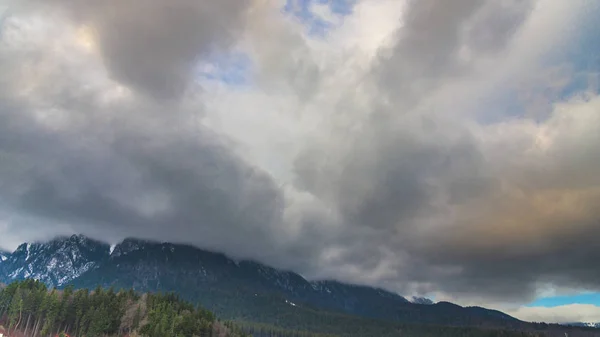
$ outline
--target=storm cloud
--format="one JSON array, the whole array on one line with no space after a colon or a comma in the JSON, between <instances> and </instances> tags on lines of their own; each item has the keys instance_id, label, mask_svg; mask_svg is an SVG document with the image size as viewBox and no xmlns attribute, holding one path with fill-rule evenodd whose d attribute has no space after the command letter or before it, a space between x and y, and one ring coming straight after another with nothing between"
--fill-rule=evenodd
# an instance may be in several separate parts
<instances>
[{"instance_id":1,"label":"storm cloud","mask_svg":"<svg viewBox=\"0 0 600 337\"><path fill-rule=\"evenodd\" d=\"M575 42L589 31L596 8L587 1L557 2L540 0L486 1L359 1L346 4L348 11L326 13L342 23L316 36L279 1L43 1L30 0L12 10L2 24L0 52L0 245L11 249L22 240L46 239L58 234L83 233L111 242L130 236L186 243L295 270L310 278L329 278L384 287L405 294L429 295L477 304L529 301L546 286L600 290L598 270L591 267L600 257L597 236L600 226L600 119L600 96L584 84L573 89L582 72L591 79L599 72L572 60L575 53L590 53ZM242 53L251 65L221 65L214 59ZM251 80L235 82L221 80L234 68ZM560 82L547 80L558 66L565 70ZM528 90L547 93L541 106ZM213 71L210 78L202 74L203 68Z\"/></svg>"}]
</instances>

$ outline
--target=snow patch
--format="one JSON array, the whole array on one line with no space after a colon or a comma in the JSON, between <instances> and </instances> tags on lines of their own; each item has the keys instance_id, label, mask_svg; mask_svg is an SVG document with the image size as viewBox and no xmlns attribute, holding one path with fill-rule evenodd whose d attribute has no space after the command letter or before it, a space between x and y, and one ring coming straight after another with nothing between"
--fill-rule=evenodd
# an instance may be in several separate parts
<instances>
[{"instance_id":1,"label":"snow patch","mask_svg":"<svg viewBox=\"0 0 600 337\"><path fill-rule=\"evenodd\" d=\"M114 251L116 247L116 244L114 244L110 246L109 254L110 254L111 256Z\"/></svg>"},{"instance_id":2,"label":"snow patch","mask_svg":"<svg viewBox=\"0 0 600 337\"><path fill-rule=\"evenodd\" d=\"M78 255L75 250L73 250L70 252L71 254L72 261L76 261L78 256Z\"/></svg>"},{"instance_id":3,"label":"snow patch","mask_svg":"<svg viewBox=\"0 0 600 337\"><path fill-rule=\"evenodd\" d=\"M287 300L285 300L286 303L292 306L296 307L296 304Z\"/></svg>"},{"instance_id":4,"label":"snow patch","mask_svg":"<svg viewBox=\"0 0 600 337\"><path fill-rule=\"evenodd\" d=\"M15 279L23 270L25 268L21 267L17 269L10 274L9 273L9 278L11 279Z\"/></svg>"},{"instance_id":5,"label":"snow patch","mask_svg":"<svg viewBox=\"0 0 600 337\"><path fill-rule=\"evenodd\" d=\"M57 257L53 257L49 263L47 269L54 269L56 266L58 262L59 261L55 258Z\"/></svg>"},{"instance_id":6,"label":"snow patch","mask_svg":"<svg viewBox=\"0 0 600 337\"><path fill-rule=\"evenodd\" d=\"M26 248L27 255L26 256L25 261L28 261L30 257L30 252L31 244L29 243L27 243Z\"/></svg>"}]
</instances>

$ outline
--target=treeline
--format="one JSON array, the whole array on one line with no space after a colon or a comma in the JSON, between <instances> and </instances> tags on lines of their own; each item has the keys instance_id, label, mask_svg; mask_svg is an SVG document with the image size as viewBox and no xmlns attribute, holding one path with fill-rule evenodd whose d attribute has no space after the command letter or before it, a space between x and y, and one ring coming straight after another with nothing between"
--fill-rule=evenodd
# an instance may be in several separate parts
<instances>
[{"instance_id":1,"label":"treeline","mask_svg":"<svg viewBox=\"0 0 600 337\"><path fill-rule=\"evenodd\" d=\"M0 322L7 327L9 333L16 331L32 337L42 337L59 335L64 333L74 336L96 337L102 336L191 337L237 337L250 336L229 322L229 327L218 322L210 311L191 305L173 294L148 294L140 295L131 290L115 292L111 289L106 290L99 287L92 291L85 289L78 290L68 287L63 290L49 289L41 282L33 280L27 280L12 283L0 291Z\"/></svg>"},{"instance_id":2,"label":"treeline","mask_svg":"<svg viewBox=\"0 0 600 337\"><path fill-rule=\"evenodd\" d=\"M336 334L332 334L313 332L306 330L291 329L287 329L270 325L258 323L248 322L236 322L231 324L241 331L249 334L254 337L340 337Z\"/></svg>"},{"instance_id":3,"label":"treeline","mask_svg":"<svg viewBox=\"0 0 600 337\"><path fill-rule=\"evenodd\" d=\"M281 319L278 324L250 321L219 321L212 312L184 301L176 294L139 294L130 289L117 291L98 287L92 291L84 289L74 290L71 286L61 290L49 289L40 281L27 280L12 283L0 291L0 325L6 326L11 337L15 332L30 337L51 337L65 333L75 337L123 336L136 337L314 337L500 337L564 336L564 331L549 327L535 331L515 331L469 327L459 327L407 324L363 318L337 313L298 307L293 314L275 315L269 319ZM283 309L290 306L278 307L272 299L264 302L260 301L253 306L261 318L272 307ZM569 329L569 337L598 336L593 330Z\"/></svg>"},{"instance_id":4,"label":"treeline","mask_svg":"<svg viewBox=\"0 0 600 337\"><path fill-rule=\"evenodd\" d=\"M320 328L320 333L303 330L288 330L269 325L250 322L235 322L236 326L255 337L541 337L547 335L537 332L530 332L475 328L473 327L456 327L424 325L397 324L384 321L378 322L356 318L353 320L348 320L346 324L334 325L322 325Z\"/></svg>"}]
</instances>

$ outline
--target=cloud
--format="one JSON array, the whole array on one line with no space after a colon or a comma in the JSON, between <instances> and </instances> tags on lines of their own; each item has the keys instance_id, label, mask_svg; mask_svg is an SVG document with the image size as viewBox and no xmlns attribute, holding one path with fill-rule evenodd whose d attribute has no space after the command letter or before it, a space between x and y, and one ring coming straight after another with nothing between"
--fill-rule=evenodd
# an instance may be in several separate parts
<instances>
[{"instance_id":1,"label":"cloud","mask_svg":"<svg viewBox=\"0 0 600 337\"><path fill-rule=\"evenodd\" d=\"M599 228L595 206L599 200L600 96L581 87L572 98L561 94L583 70L564 51L573 48L589 13L583 0L567 4L550 1L456 1L450 6L444 1L403 2L383 0L357 1L335 15L337 23L326 35L314 36L277 1L168 2L119 1L112 6L83 1L54 0L42 3L32 0L5 20L0 47L0 231L3 246L14 247L19 240L42 239L61 233L82 232L108 241L134 236L189 243L291 269L313 278L329 278L380 286L407 294L429 295L475 304L527 303L544 286L597 289L598 274L588 266L599 258L593 239ZM197 69L212 68L216 56L244 54L252 65L242 68L245 86L196 77Z\"/></svg>"},{"instance_id":2,"label":"cloud","mask_svg":"<svg viewBox=\"0 0 600 337\"><path fill-rule=\"evenodd\" d=\"M396 44L382 55L372 74L378 89L373 96L371 110L350 111L357 126L345 124L345 132L333 129L325 140L316 142L298 157L295 168L299 186L310 191L339 211L349 232L339 237L340 253L332 265L347 271L346 265L362 266L344 276L369 282L364 270L388 269L386 275L378 280L406 291L446 291L463 300L473 295L496 299L516 300L534 296L538 281L577 282L580 287L596 287L588 266L594 255L588 237L597 230L598 213L591 211L597 200L597 182L585 171L598 165L595 153L588 145L596 147L598 101L596 97L580 102L574 101L552 107L546 120L541 124L529 119L508 120L495 124L473 124L469 110L487 109L476 99L486 98L488 85L503 81L502 75L486 65L500 62L501 57L526 59L531 57L528 50L520 50L521 39L534 34L545 22L534 15L525 23L533 6L528 4L521 8L522 15L515 16L513 10L494 10L497 16L506 15L516 28L495 30L491 38L498 49L487 48L462 35L466 28L478 24L488 13L487 4L465 1L451 10L422 2L406 10L404 22L397 34ZM465 63L461 53L466 47L477 52L477 58ZM570 177L580 177L588 183L580 185ZM565 253L576 244L578 253ZM565 140L575 134L578 141ZM478 77L487 83L481 86Z\"/></svg>"},{"instance_id":3,"label":"cloud","mask_svg":"<svg viewBox=\"0 0 600 337\"><path fill-rule=\"evenodd\" d=\"M513 316L526 321L537 322L560 323L565 323L590 322L595 323L600 321L600 307L588 304L571 304L569 305L565 305L553 307L522 307L510 313Z\"/></svg>"},{"instance_id":4,"label":"cloud","mask_svg":"<svg viewBox=\"0 0 600 337\"><path fill-rule=\"evenodd\" d=\"M243 237L229 234L246 232L266 238L274 234L282 211L282 193L268 175L244 161L234 153L227 137L214 132L200 123L203 108L192 95L183 95L176 103L170 100L157 102L155 97L147 98L148 82L130 83L128 71L122 73L106 64L104 52L90 53L86 44L80 44L76 23L57 15L54 22L35 14L25 19L15 16L7 24L2 48L3 68L0 114L2 118L2 170L3 200L8 210L33 216L52 233L51 223L68 223L74 230L99 233L109 239L126 235L138 235L180 241L183 231L195 238L202 237L206 245L216 249L223 249L213 244L228 237L238 246ZM188 50L177 51L174 46L169 52L182 54L151 62L161 70L170 62L179 62L178 57L187 58ZM133 70L154 77L154 70ZM55 34L56 38L48 40L44 34ZM175 235L171 236L165 231L169 226ZM99 42L98 49L110 48ZM160 49L160 43L151 46ZM173 38L167 34L162 39ZM14 230L15 223L7 231Z\"/></svg>"},{"instance_id":5,"label":"cloud","mask_svg":"<svg viewBox=\"0 0 600 337\"><path fill-rule=\"evenodd\" d=\"M111 77L124 84L133 86L158 99L171 98L184 93L196 63L217 49L224 48L239 34L245 24L246 12L253 2L229 0L215 2L207 1L178 0L166 2L158 0L145 1L135 0L95 2L86 0L80 1L54 0L41 2L30 0L36 9L45 10L52 10L65 13L78 24L87 26L98 46L98 50Z\"/></svg>"}]
</instances>

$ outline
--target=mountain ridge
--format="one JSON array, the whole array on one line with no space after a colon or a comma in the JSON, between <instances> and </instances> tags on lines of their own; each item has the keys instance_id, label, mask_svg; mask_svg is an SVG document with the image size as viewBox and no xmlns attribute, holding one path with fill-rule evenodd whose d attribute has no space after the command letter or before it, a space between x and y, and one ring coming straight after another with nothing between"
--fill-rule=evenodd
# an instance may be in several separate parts
<instances>
[{"instance_id":1,"label":"mountain ridge","mask_svg":"<svg viewBox=\"0 0 600 337\"><path fill-rule=\"evenodd\" d=\"M600 329L600 322L572 322L570 323L565 323L562 325L568 326L583 327Z\"/></svg>"},{"instance_id":2,"label":"mountain ridge","mask_svg":"<svg viewBox=\"0 0 600 337\"><path fill-rule=\"evenodd\" d=\"M10 281L31 278L36 279L55 287L65 285L89 270L102 263L106 256L108 245L81 235L74 235L69 237L63 236L57 237L47 242L24 243L18 246L16 250L6 256L0 264L0 270L2 277L1 281L6 283Z\"/></svg>"},{"instance_id":3,"label":"mountain ridge","mask_svg":"<svg viewBox=\"0 0 600 337\"><path fill-rule=\"evenodd\" d=\"M328 284L336 284L359 289L372 289L388 296L395 296L402 297L404 301L409 302L409 300L396 293L377 287L350 283L329 279L315 280L311 281L296 273L290 270L281 269L275 268L254 260L248 259L235 259L224 253L207 250L190 244L180 243L172 243L164 241L142 239L131 237L126 237L120 242L114 245L98 240L92 239L80 234L76 234L69 236L59 236L47 241L37 241L29 243L21 243L12 253L6 251L0 250L0 262L7 262L0 265L0 271L3 265L7 265L14 260L15 254L36 250L42 247L59 243L72 242L76 242L87 245L97 245L99 249L109 253L103 258L108 259L113 259L139 250L143 250L150 246L161 246L163 249L168 248L172 250L178 247L193 250L197 250L212 255L221 257L229 263L253 265L268 273L273 272L280 274L293 274L311 284L313 288L322 287ZM20 255L21 262L29 262L29 254L24 258ZM418 299L429 304L434 304L430 300L423 298ZM60 286L63 284L52 284L51 282L50 286Z\"/></svg>"},{"instance_id":4,"label":"mountain ridge","mask_svg":"<svg viewBox=\"0 0 600 337\"><path fill-rule=\"evenodd\" d=\"M310 281L291 271L280 270L251 260L234 260L222 253L211 252L190 245L129 238L114 246L79 235L68 237L59 237L44 243L22 244L0 264L0 282L6 283L27 278L37 279L53 287L72 285L78 288L93 288L97 286L120 288L133 288L140 291L175 291L185 298L202 304L226 318L259 320L268 323L277 323L282 312L290 315L300 311L306 312L331 311L371 318L401 322L465 326L498 326L509 327L518 326L523 322L498 311L474 307L463 307L449 303L413 303L402 296L382 289L365 286L348 284L332 280ZM264 313L264 317L257 317L257 312Z\"/></svg>"}]
</instances>

